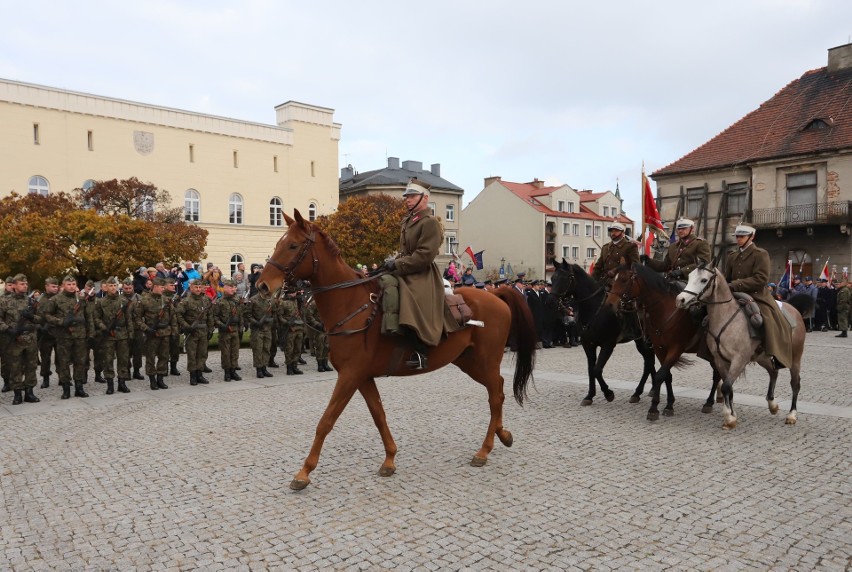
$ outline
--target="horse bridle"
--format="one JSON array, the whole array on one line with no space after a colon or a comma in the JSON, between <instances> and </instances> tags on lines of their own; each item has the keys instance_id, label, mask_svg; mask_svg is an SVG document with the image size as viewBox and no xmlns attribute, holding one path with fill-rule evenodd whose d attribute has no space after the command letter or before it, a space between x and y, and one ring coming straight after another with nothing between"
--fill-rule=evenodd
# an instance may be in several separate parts
<instances>
[{"instance_id":1,"label":"horse bridle","mask_svg":"<svg viewBox=\"0 0 852 572\"><path fill-rule=\"evenodd\" d=\"M710 287L715 284L715 281L719 275L716 271L712 271L712 277L708 281L706 285L697 293L691 291L686 288L681 292L694 295L694 302L700 302L706 304L721 304L729 302L733 300L733 296L727 300L712 302L704 300L701 300L701 296L706 292L707 292ZM707 268L701 268L705 270Z\"/></svg>"},{"instance_id":2,"label":"horse bridle","mask_svg":"<svg viewBox=\"0 0 852 572\"><path fill-rule=\"evenodd\" d=\"M270 258L265 263L271 265L283 273L285 282L289 284L293 283L295 270L307 255L310 250L312 252L313 264L312 272L308 279L313 278L318 269L319 262L317 258L313 253L313 246L315 242L315 238L316 232L314 228L310 228L310 233L305 239L305 241L296 256L289 264L285 266Z\"/></svg>"},{"instance_id":3,"label":"horse bridle","mask_svg":"<svg viewBox=\"0 0 852 572\"><path fill-rule=\"evenodd\" d=\"M565 293L556 296L560 299L566 299L573 296L574 289L576 285L576 281L573 270L565 271L569 274L568 283ZM574 301L578 303L589 300L596 296L604 287L600 284L591 294L583 298L575 298ZM570 290L571 294L568 293Z\"/></svg>"}]
</instances>

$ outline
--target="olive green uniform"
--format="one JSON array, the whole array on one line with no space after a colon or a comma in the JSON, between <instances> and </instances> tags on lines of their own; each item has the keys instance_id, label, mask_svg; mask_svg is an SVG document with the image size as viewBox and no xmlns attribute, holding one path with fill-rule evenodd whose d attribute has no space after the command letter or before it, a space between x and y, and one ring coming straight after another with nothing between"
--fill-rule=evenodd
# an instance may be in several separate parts
<instances>
[{"instance_id":1,"label":"olive green uniform","mask_svg":"<svg viewBox=\"0 0 852 572\"><path fill-rule=\"evenodd\" d=\"M128 313L131 317L132 323L131 335L129 341L129 352L130 362L128 367L132 367L133 375L133 379L144 379L141 374L141 369L143 365L144 346L145 342L144 330L139 329L139 325L135 318L138 305L141 300L141 296L135 292L129 296L122 292L122 296L128 300Z\"/></svg>"},{"instance_id":2,"label":"olive green uniform","mask_svg":"<svg viewBox=\"0 0 852 572\"><path fill-rule=\"evenodd\" d=\"M208 354L208 334L213 332L214 324L214 303L203 293L190 295L177 306L176 311L178 324L185 337L185 349L187 357L187 368L192 376L195 371L197 376L203 372Z\"/></svg>"},{"instance_id":3,"label":"olive green uniform","mask_svg":"<svg viewBox=\"0 0 852 572\"><path fill-rule=\"evenodd\" d=\"M51 368L51 364L56 354L56 340L50 332L43 317L44 307L47 301L56 295L51 293L44 293L39 297L38 304L38 309L36 315L37 321L40 325L37 335L37 340L40 362L40 370L39 375L43 378L43 383L42 387L47 388L49 385L49 378L52 373Z\"/></svg>"},{"instance_id":4,"label":"olive green uniform","mask_svg":"<svg viewBox=\"0 0 852 572\"><path fill-rule=\"evenodd\" d=\"M250 299L246 309L245 320L251 329L250 343L253 357L253 367L257 369L262 370L268 366L272 339L272 332L276 320L274 300L270 294L259 293Z\"/></svg>"},{"instance_id":5,"label":"olive green uniform","mask_svg":"<svg viewBox=\"0 0 852 572\"><path fill-rule=\"evenodd\" d=\"M125 382L130 379L130 351L129 346L133 328L133 317L130 313L129 304L127 298L116 293L98 299L95 309L96 352L101 355L103 373L108 382L117 376L120 381Z\"/></svg>"},{"instance_id":6,"label":"olive green uniform","mask_svg":"<svg viewBox=\"0 0 852 572\"><path fill-rule=\"evenodd\" d=\"M17 293L5 297L0 307L0 330L8 340L8 344L5 356L9 362L9 382L12 390L18 391L35 388L36 383L37 355L38 351L36 337L35 308L31 299L26 295Z\"/></svg>"},{"instance_id":7,"label":"olive green uniform","mask_svg":"<svg viewBox=\"0 0 852 572\"><path fill-rule=\"evenodd\" d=\"M149 376L164 376L168 374L169 344L174 318L171 302L164 294L145 293L136 307L136 317L137 328L145 333L145 343L144 347L145 361L145 374Z\"/></svg>"},{"instance_id":8,"label":"olive green uniform","mask_svg":"<svg viewBox=\"0 0 852 572\"><path fill-rule=\"evenodd\" d=\"M712 256L709 244L702 238L691 235L684 239L680 239L670 245L664 260L657 260L649 259L645 265L658 272L665 272L668 278L685 280L692 271L697 267L699 259L706 263L710 261Z\"/></svg>"},{"instance_id":9,"label":"olive green uniform","mask_svg":"<svg viewBox=\"0 0 852 572\"><path fill-rule=\"evenodd\" d=\"M611 284L614 274L615 269L621 264L621 258L624 257L628 265L639 261L638 245L627 237L623 237L618 243L612 242L605 244L602 248L600 257L595 263L592 273L592 277L600 283L606 286Z\"/></svg>"},{"instance_id":10,"label":"olive green uniform","mask_svg":"<svg viewBox=\"0 0 852 572\"><path fill-rule=\"evenodd\" d=\"M309 329L312 349L319 365L323 362L328 359L328 337L324 331L324 327L316 303L314 299L310 299L304 309L304 320Z\"/></svg>"},{"instance_id":11,"label":"olive green uniform","mask_svg":"<svg viewBox=\"0 0 852 572\"><path fill-rule=\"evenodd\" d=\"M6 354L10 343L9 336L0 336L0 377L2 377L3 383L3 391L6 392L11 390L10 379L10 361ZM0 293L0 307L4 304L8 296L11 297L10 291L6 290Z\"/></svg>"},{"instance_id":12,"label":"olive green uniform","mask_svg":"<svg viewBox=\"0 0 852 572\"><path fill-rule=\"evenodd\" d=\"M214 310L215 325L218 329L218 342L222 367L225 371L227 379L229 371L233 376L233 372L239 364L240 333L242 329L242 304L236 296L222 295Z\"/></svg>"},{"instance_id":13,"label":"olive green uniform","mask_svg":"<svg viewBox=\"0 0 852 572\"><path fill-rule=\"evenodd\" d=\"M837 304L838 326L841 332L846 332L849 327L850 318L852 318L852 288L848 285L837 290Z\"/></svg>"},{"instance_id":14,"label":"olive green uniform","mask_svg":"<svg viewBox=\"0 0 852 572\"><path fill-rule=\"evenodd\" d=\"M82 397L82 386L86 378L86 360L88 353L87 339L92 331L92 325L88 323L85 308L86 303L84 299L78 300L75 293L62 291L47 301L44 307L44 318L50 327L50 332L57 341L56 360L56 365L60 383L64 388L70 385L72 378L77 388L77 395Z\"/></svg>"},{"instance_id":15,"label":"olive green uniform","mask_svg":"<svg viewBox=\"0 0 852 572\"><path fill-rule=\"evenodd\" d=\"M297 303L294 299L289 298L281 301L281 311L279 319L286 332L286 339L284 348L286 364L290 367L296 367L304 344L305 328Z\"/></svg>"}]
</instances>

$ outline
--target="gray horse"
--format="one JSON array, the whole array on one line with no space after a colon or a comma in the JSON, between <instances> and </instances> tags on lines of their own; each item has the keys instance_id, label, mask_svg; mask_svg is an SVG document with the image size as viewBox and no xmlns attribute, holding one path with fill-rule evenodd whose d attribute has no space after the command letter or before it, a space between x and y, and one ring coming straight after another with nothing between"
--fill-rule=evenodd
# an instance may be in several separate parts
<instances>
[{"instance_id":1,"label":"gray horse","mask_svg":"<svg viewBox=\"0 0 852 572\"><path fill-rule=\"evenodd\" d=\"M770 380L766 398L770 412L776 415L778 408L774 395L778 371L770 357L762 351L762 340L751 336L747 317L741 305L735 299L724 277L718 269L701 265L691 272L685 289L677 297L677 306L684 309L696 303L704 303L707 308L708 324L706 333L707 341L716 368L722 376L725 420L722 428L731 429L736 427L737 419L733 410L733 384L740 376L749 363L754 362L762 366L769 374ZM793 321L792 342L792 352L793 362L790 366L792 395L791 409L785 420L785 424L795 424L797 420L796 402L800 386L800 369L806 331L802 316L814 302L807 295L782 303L782 312Z\"/></svg>"}]
</instances>

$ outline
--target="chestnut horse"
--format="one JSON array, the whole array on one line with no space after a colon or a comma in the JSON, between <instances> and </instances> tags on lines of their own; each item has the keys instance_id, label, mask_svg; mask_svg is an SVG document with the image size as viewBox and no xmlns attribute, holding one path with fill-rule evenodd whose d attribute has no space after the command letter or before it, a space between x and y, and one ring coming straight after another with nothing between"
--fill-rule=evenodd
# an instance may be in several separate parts
<instances>
[{"instance_id":1,"label":"chestnut horse","mask_svg":"<svg viewBox=\"0 0 852 572\"><path fill-rule=\"evenodd\" d=\"M484 466L494 445L495 434L506 447L513 445L513 436L503 425L504 382L500 369L505 347L510 339L517 350L513 389L515 399L522 406L535 362L536 332L533 319L525 300L510 288L503 287L491 292L472 288L458 290L473 313L473 318L484 322L484 327L470 326L450 334L429 353L429 368L425 370L410 370L403 362L412 349L404 346L404 337L381 335L381 291L374 278L364 279L341 259L337 245L320 229L306 220L295 210L294 219L284 214L288 227L262 271L257 283L264 291L275 291L285 282L291 284L298 279L310 280L319 312L329 336L330 358L339 375L331 398L317 426L311 449L301 469L290 484L290 489L301 490L310 483L309 475L316 468L324 441L357 389L366 402L383 442L386 457L379 470L379 476L391 476L396 469L394 460L397 448L388 426L375 378L381 376L409 376L436 370L452 363L487 389L490 418L484 441L470 463L474 466Z\"/></svg>"},{"instance_id":2,"label":"chestnut horse","mask_svg":"<svg viewBox=\"0 0 852 572\"><path fill-rule=\"evenodd\" d=\"M646 418L652 422L659 418L658 406L660 399L661 384L665 381L667 388L667 403L662 415L673 416L674 397L671 384L671 368L690 364L681 354L694 353L710 362L713 372L713 382L709 397L702 408L703 413L712 413L714 398L721 377L717 371L708 352L698 352L703 332L688 311L677 308L676 299L681 289L676 283L668 282L658 273L640 264L619 267L611 285L606 301L618 313L639 312L644 323L643 329L650 340L661 367L653 377L651 393L652 402Z\"/></svg>"}]
</instances>

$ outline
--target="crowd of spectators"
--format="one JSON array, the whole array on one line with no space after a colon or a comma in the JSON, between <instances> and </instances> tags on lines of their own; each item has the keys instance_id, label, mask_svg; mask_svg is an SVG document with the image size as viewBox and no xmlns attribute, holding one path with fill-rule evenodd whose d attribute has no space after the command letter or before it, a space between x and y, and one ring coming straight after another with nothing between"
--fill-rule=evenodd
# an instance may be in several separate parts
<instances>
[{"instance_id":1,"label":"crowd of spectators","mask_svg":"<svg viewBox=\"0 0 852 572\"><path fill-rule=\"evenodd\" d=\"M150 291L154 278L175 279L177 295L181 295L189 289L190 280L201 279L205 284L205 294L212 299L220 298L223 294L223 282L225 278L221 269L212 262L208 262L204 268L199 264L195 264L191 261L185 261L182 266L176 265L168 269L162 261L150 267L142 266L134 271L132 277L135 292L139 294ZM231 279L236 283L237 290L236 295L242 298L250 297L257 293L256 282L263 266L259 264L252 264L250 272L246 272L245 263L239 263L235 272L231 275Z\"/></svg>"}]
</instances>

